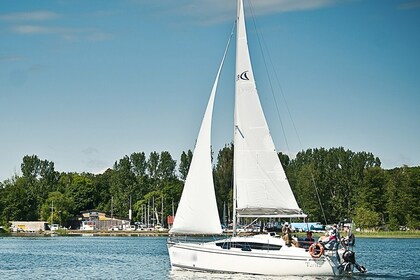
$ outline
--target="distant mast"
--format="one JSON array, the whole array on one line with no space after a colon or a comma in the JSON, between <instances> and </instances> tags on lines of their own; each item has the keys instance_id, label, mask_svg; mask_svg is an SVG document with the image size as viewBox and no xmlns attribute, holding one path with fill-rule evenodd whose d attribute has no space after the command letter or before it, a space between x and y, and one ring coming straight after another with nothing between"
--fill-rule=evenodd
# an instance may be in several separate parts
<instances>
[{"instance_id":1,"label":"distant mast","mask_svg":"<svg viewBox=\"0 0 420 280\"><path fill-rule=\"evenodd\" d=\"M128 214L129 218L129 220L131 224L132 216L132 198L130 194L129 205L129 216Z\"/></svg>"},{"instance_id":2,"label":"distant mast","mask_svg":"<svg viewBox=\"0 0 420 280\"><path fill-rule=\"evenodd\" d=\"M51 213L51 226L53 223L53 219L54 207L53 202L52 200Z\"/></svg>"}]
</instances>

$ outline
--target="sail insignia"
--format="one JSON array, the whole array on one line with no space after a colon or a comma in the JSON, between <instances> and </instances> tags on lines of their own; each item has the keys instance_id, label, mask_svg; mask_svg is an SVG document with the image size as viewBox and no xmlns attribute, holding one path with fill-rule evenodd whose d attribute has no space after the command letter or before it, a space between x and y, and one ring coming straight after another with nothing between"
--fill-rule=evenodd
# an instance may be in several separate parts
<instances>
[{"instance_id":1,"label":"sail insignia","mask_svg":"<svg viewBox=\"0 0 420 280\"><path fill-rule=\"evenodd\" d=\"M237 80L244 80L248 81L250 80L248 76L248 72L249 72L248 70L241 73L241 74L237 76Z\"/></svg>"}]
</instances>

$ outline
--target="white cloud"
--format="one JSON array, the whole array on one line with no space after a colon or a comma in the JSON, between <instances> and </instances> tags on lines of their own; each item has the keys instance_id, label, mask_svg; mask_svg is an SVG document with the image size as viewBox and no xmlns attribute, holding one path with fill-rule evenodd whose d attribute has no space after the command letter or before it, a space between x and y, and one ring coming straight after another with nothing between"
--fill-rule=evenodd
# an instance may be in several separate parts
<instances>
[{"instance_id":1,"label":"white cloud","mask_svg":"<svg viewBox=\"0 0 420 280\"><path fill-rule=\"evenodd\" d=\"M21 12L5 14L0 14L0 20L12 22L14 25L9 28L12 32L23 35L51 35L59 37L66 40L79 40L100 41L112 39L115 35L95 28L77 28L54 26L42 24L39 24L40 21L54 20L64 17L60 14L49 11L29 11L27 12ZM99 16L103 17L117 14L117 12L111 11L99 11L89 16Z\"/></svg>"},{"instance_id":2,"label":"white cloud","mask_svg":"<svg viewBox=\"0 0 420 280\"><path fill-rule=\"evenodd\" d=\"M30 25L18 25L12 27L11 30L12 32L24 35L53 35L58 36L66 40L75 40L84 39L94 41L107 40L113 38L113 34L104 32L95 28L78 28L56 27L52 26Z\"/></svg>"},{"instance_id":3,"label":"white cloud","mask_svg":"<svg viewBox=\"0 0 420 280\"><path fill-rule=\"evenodd\" d=\"M282 12L286 12L304 10L310 10L317 9L330 6L335 4L338 0L302 0L298 1L294 0L262 0L254 3L253 5L256 14L268 14Z\"/></svg>"},{"instance_id":4,"label":"white cloud","mask_svg":"<svg viewBox=\"0 0 420 280\"><path fill-rule=\"evenodd\" d=\"M0 15L0 19L2 20L15 21L42 21L55 19L61 17L61 15L57 13L49 11L33 11L29 12L13 13L8 14L4 14Z\"/></svg>"},{"instance_id":5,"label":"white cloud","mask_svg":"<svg viewBox=\"0 0 420 280\"><path fill-rule=\"evenodd\" d=\"M110 33L104 32L97 30L94 32L93 32L88 36L86 38L91 41L102 41L109 40L114 38L114 35Z\"/></svg>"},{"instance_id":6,"label":"white cloud","mask_svg":"<svg viewBox=\"0 0 420 280\"><path fill-rule=\"evenodd\" d=\"M8 55L4 56L0 56L0 61L16 61L24 59L24 57L23 56L15 55Z\"/></svg>"},{"instance_id":7,"label":"white cloud","mask_svg":"<svg viewBox=\"0 0 420 280\"><path fill-rule=\"evenodd\" d=\"M47 34L55 32L51 28L41 27L43 26L29 25L20 25L12 27L12 31L16 32L14 33L27 34Z\"/></svg>"},{"instance_id":8,"label":"white cloud","mask_svg":"<svg viewBox=\"0 0 420 280\"><path fill-rule=\"evenodd\" d=\"M165 14L178 15L189 18L204 24L215 24L233 20L235 16L236 6L236 1L216 0L211 1L205 0L182 0L176 1L168 0L154 1L150 2L142 0L133 1L131 2L141 5L147 5L153 8L156 14L164 13ZM253 12L256 16L261 15L297 11L318 9L338 4L338 0L260 0L251 2ZM248 1L245 0L245 6L248 7ZM340 2L345 2L350 0L343 0Z\"/></svg>"},{"instance_id":9,"label":"white cloud","mask_svg":"<svg viewBox=\"0 0 420 280\"><path fill-rule=\"evenodd\" d=\"M90 159L86 161L84 161L88 171L94 174L100 174L104 173L107 169L111 168L111 167L110 163L103 160L97 159Z\"/></svg>"},{"instance_id":10,"label":"white cloud","mask_svg":"<svg viewBox=\"0 0 420 280\"><path fill-rule=\"evenodd\" d=\"M85 170L89 170L86 172L90 172L94 174L100 174L106 171L112 164L102 159L100 159L101 155L101 152L96 148L91 146L86 148L81 151L82 153L85 157L82 161L85 166Z\"/></svg>"}]
</instances>

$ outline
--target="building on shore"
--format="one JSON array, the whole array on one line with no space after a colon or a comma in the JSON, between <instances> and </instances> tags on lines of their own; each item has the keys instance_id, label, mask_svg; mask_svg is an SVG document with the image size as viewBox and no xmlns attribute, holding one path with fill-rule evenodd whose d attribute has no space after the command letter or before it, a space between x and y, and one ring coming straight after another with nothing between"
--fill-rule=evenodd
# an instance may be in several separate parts
<instances>
[{"instance_id":1,"label":"building on shore","mask_svg":"<svg viewBox=\"0 0 420 280\"><path fill-rule=\"evenodd\" d=\"M130 222L128 219L124 219L115 217L110 217L106 215L106 212L97 210L88 210L84 211L80 211L82 216L81 221L80 230L97 230L101 231L108 230L122 230L130 227Z\"/></svg>"},{"instance_id":2,"label":"building on shore","mask_svg":"<svg viewBox=\"0 0 420 280\"><path fill-rule=\"evenodd\" d=\"M169 215L168 217L167 215L167 221L168 229L171 229L173 225L174 220L174 216L173 215Z\"/></svg>"},{"instance_id":3,"label":"building on shore","mask_svg":"<svg viewBox=\"0 0 420 280\"><path fill-rule=\"evenodd\" d=\"M48 224L47 222L43 221L10 221L11 225L10 229L11 229L12 232L39 232L44 231L49 229Z\"/></svg>"}]
</instances>

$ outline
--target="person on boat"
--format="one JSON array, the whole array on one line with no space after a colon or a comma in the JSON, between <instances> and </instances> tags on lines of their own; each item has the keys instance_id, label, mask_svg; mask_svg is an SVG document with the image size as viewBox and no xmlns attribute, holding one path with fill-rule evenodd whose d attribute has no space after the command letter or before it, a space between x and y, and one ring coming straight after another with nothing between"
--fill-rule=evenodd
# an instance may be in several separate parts
<instances>
[{"instance_id":1,"label":"person on boat","mask_svg":"<svg viewBox=\"0 0 420 280\"><path fill-rule=\"evenodd\" d=\"M332 229L331 228L333 235L334 237L335 235L335 238L337 241L340 240L340 233L338 229L336 224L333 224Z\"/></svg>"},{"instance_id":2,"label":"person on boat","mask_svg":"<svg viewBox=\"0 0 420 280\"><path fill-rule=\"evenodd\" d=\"M314 240L312 237L312 233L309 229L307 232L307 237L306 235L305 241L308 242L309 245L311 245Z\"/></svg>"},{"instance_id":3,"label":"person on boat","mask_svg":"<svg viewBox=\"0 0 420 280\"><path fill-rule=\"evenodd\" d=\"M322 243L326 243L328 242L330 237L329 236L329 232L327 231L325 231L324 235L319 237L318 242Z\"/></svg>"},{"instance_id":4,"label":"person on boat","mask_svg":"<svg viewBox=\"0 0 420 280\"><path fill-rule=\"evenodd\" d=\"M353 233L351 231L347 225L346 227L345 225L344 230L346 234L347 235L342 238L341 239L341 244L344 250L347 250L347 247L353 247L355 242L355 238Z\"/></svg>"},{"instance_id":5,"label":"person on boat","mask_svg":"<svg viewBox=\"0 0 420 280\"><path fill-rule=\"evenodd\" d=\"M322 240L321 242L322 242L326 250L337 250L339 243L339 237L338 239L339 233L336 225L334 224L329 231L326 232L325 236Z\"/></svg>"},{"instance_id":6,"label":"person on boat","mask_svg":"<svg viewBox=\"0 0 420 280\"><path fill-rule=\"evenodd\" d=\"M295 247L299 247L299 241L297 235L293 235L291 241L292 245Z\"/></svg>"},{"instance_id":7,"label":"person on boat","mask_svg":"<svg viewBox=\"0 0 420 280\"><path fill-rule=\"evenodd\" d=\"M291 234L291 230L289 226L288 222L285 222L282 228L282 232L283 236L282 237L286 244L286 246L291 246L292 239Z\"/></svg>"}]
</instances>

